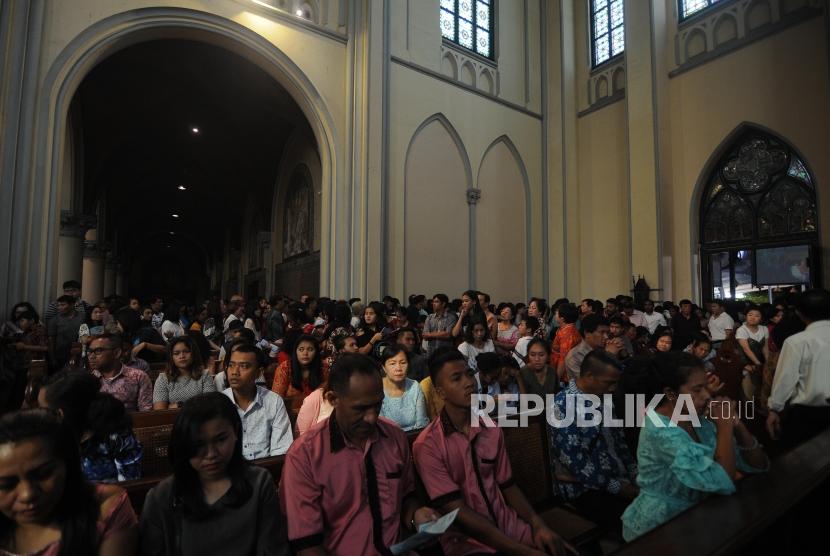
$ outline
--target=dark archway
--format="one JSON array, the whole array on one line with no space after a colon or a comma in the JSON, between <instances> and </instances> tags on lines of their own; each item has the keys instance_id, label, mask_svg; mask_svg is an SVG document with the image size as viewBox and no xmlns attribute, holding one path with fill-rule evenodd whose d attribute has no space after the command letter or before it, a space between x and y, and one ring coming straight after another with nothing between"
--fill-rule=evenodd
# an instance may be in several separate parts
<instances>
[{"instance_id":1,"label":"dark archway","mask_svg":"<svg viewBox=\"0 0 830 556\"><path fill-rule=\"evenodd\" d=\"M780 138L754 127L748 127L733 137L707 178L700 202L699 221L703 298L741 298L766 286L813 286L820 283L818 215L815 180L806 163L793 148Z\"/></svg>"},{"instance_id":2,"label":"dark archway","mask_svg":"<svg viewBox=\"0 0 830 556\"><path fill-rule=\"evenodd\" d=\"M241 259L240 254L249 243L256 250L259 244L244 235L255 229L254 234L269 234L268 228L250 227L248 206L254 205L265 212L259 220L270 223L271 202L286 142L293 133L313 134L301 109L281 84L256 64L224 48L195 40L161 39L138 43L116 52L91 70L79 87L74 100L83 124L83 154L82 197L86 213L99 209L99 237L105 237L129 275L129 291L116 293L143 296L158 294L196 304L211 289L226 295L239 290L255 273L260 282L272 282L262 266L270 263L263 257ZM270 289L270 283L260 283L257 289Z\"/></svg>"}]
</instances>

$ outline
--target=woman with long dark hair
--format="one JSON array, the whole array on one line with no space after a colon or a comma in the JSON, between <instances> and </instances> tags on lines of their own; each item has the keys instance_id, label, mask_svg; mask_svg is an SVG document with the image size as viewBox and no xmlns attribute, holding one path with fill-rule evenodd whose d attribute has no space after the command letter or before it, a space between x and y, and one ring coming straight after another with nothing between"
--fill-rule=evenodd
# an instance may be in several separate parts
<instances>
[{"instance_id":1,"label":"woman with long dark hair","mask_svg":"<svg viewBox=\"0 0 830 556\"><path fill-rule=\"evenodd\" d=\"M289 398L300 401L309 395L328 380L328 369L323 363L318 341L311 335L304 334L298 337L291 350L291 360L281 363L276 370L272 387L272 391L284 399Z\"/></svg>"},{"instance_id":2,"label":"woman with long dark hair","mask_svg":"<svg viewBox=\"0 0 830 556\"><path fill-rule=\"evenodd\" d=\"M132 429L132 421L122 402L111 395L100 391L100 378L83 371L64 371L50 377L40 389L37 400L39 407L59 411L72 430L80 447L81 467L88 480L99 482L113 482L141 478L142 449Z\"/></svg>"},{"instance_id":3,"label":"woman with long dark hair","mask_svg":"<svg viewBox=\"0 0 830 556\"><path fill-rule=\"evenodd\" d=\"M117 486L101 484L94 486L82 475L77 443L70 426L52 411L34 409L7 415L0 420L0 551L6 556L36 555L41 556L67 556L86 555L109 556L131 556L135 554L137 542L136 517L125 490Z\"/></svg>"},{"instance_id":4,"label":"woman with long dark hair","mask_svg":"<svg viewBox=\"0 0 830 556\"><path fill-rule=\"evenodd\" d=\"M375 344L383 339L382 330L387 327L387 323L385 315L385 305L379 302L373 301L365 308L361 322L356 332L356 338L360 354L371 354Z\"/></svg>"},{"instance_id":5,"label":"woman with long dark hair","mask_svg":"<svg viewBox=\"0 0 830 556\"><path fill-rule=\"evenodd\" d=\"M458 350L467 357L468 365L471 369L477 370L477 364L476 357L481 354L495 352L495 346L493 341L489 335L489 329L487 325L485 316L481 313L471 317L464 333L464 341L458 346Z\"/></svg>"},{"instance_id":6,"label":"woman with long dark hair","mask_svg":"<svg viewBox=\"0 0 830 556\"><path fill-rule=\"evenodd\" d=\"M273 555L288 554L285 525L280 510L273 478L265 468L249 465L242 455L242 426L237 409L227 396L220 393L209 393L189 399L177 417L171 435L169 455L174 473L148 493L141 516L141 554L150 555L183 556L208 554Z\"/></svg>"},{"instance_id":7,"label":"woman with long dark hair","mask_svg":"<svg viewBox=\"0 0 830 556\"><path fill-rule=\"evenodd\" d=\"M212 376L208 373L203 364L200 351L193 338L189 336L182 336L172 340L168 346L168 356L167 367L157 378L154 386L153 399L153 409L160 410L176 407L194 396L204 393L216 391L216 386Z\"/></svg>"}]
</instances>

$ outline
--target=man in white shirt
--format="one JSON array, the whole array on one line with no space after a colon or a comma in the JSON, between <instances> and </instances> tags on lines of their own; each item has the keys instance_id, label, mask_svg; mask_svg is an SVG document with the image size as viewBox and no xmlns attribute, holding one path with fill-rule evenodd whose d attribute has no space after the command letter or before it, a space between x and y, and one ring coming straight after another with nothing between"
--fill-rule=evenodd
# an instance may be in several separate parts
<instances>
[{"instance_id":1,"label":"man in white shirt","mask_svg":"<svg viewBox=\"0 0 830 556\"><path fill-rule=\"evenodd\" d=\"M280 396L264 387L257 385L256 381L262 371L262 359L260 350L251 344L243 344L235 347L231 354L227 369L227 376L230 387L223 392L236 405L242 424L242 455L248 460L285 454L293 441L291 426L284 402Z\"/></svg>"},{"instance_id":2,"label":"man in white shirt","mask_svg":"<svg viewBox=\"0 0 830 556\"><path fill-rule=\"evenodd\" d=\"M733 319L725 310L724 300L717 299L710 302L710 308L711 314L708 325L710 336L713 343L713 349L717 349L725 339L732 337L735 329L735 324Z\"/></svg>"},{"instance_id":3,"label":"man in white shirt","mask_svg":"<svg viewBox=\"0 0 830 556\"><path fill-rule=\"evenodd\" d=\"M665 318L662 314L654 312L654 302L650 300L646 300L643 306L644 310L643 314L643 318L649 331L649 334L654 334L656 330L659 326L668 326Z\"/></svg>"},{"instance_id":4,"label":"man in white shirt","mask_svg":"<svg viewBox=\"0 0 830 556\"><path fill-rule=\"evenodd\" d=\"M647 327L647 322L644 313L635 309L634 305L631 301L627 301L622 304L622 318L627 321L638 327Z\"/></svg>"},{"instance_id":5,"label":"man in white shirt","mask_svg":"<svg viewBox=\"0 0 830 556\"><path fill-rule=\"evenodd\" d=\"M794 447L830 426L830 292L823 289L815 289L802 293L796 305L797 313L807 326L804 331L791 336L784 341L778 360L769 401L769 414L767 418L767 429L772 439L778 439L783 429L782 443L787 447ZM782 425L781 413L786 409Z\"/></svg>"}]
</instances>

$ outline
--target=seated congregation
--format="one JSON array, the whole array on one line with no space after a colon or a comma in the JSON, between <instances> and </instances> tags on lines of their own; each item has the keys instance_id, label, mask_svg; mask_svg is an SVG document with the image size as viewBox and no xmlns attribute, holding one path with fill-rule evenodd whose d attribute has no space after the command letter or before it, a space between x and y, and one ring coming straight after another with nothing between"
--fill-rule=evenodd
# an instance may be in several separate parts
<instances>
[{"instance_id":1,"label":"seated congregation","mask_svg":"<svg viewBox=\"0 0 830 556\"><path fill-rule=\"evenodd\" d=\"M486 293L467 290L457 301L436 293L427 309L425 296L411 296L407 308L392 298L370 303L276 296L249 304L239 295L191 309L173 302L109 299L92 307L80 300L73 282L50 309L45 329L32 305L20 302L3 328L4 402L0 428L0 555L139 554L385 554L425 524L456 510L455 522L437 541L415 549L419 554L599 554L642 537L712 495L732 495L743 478L768 471L771 461L758 437L785 450L808 440L828 426L830 293L815 289L762 307L713 301L708 314L688 301L635 304L625 296L575 305L567 300L492 305ZM551 403L524 428L500 428L498 418L516 418L521 394L537 394ZM598 398L600 415L640 417L636 424L567 420L568 412L581 413ZM632 394L654 401L638 413L629 407Z\"/></svg>"}]
</instances>

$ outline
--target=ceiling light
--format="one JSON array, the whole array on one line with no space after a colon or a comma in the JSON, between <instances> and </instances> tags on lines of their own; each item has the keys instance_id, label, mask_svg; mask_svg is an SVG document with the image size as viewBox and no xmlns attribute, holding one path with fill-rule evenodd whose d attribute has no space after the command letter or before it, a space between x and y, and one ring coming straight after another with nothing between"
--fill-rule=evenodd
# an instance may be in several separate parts
<instances>
[{"instance_id":1,"label":"ceiling light","mask_svg":"<svg viewBox=\"0 0 830 556\"><path fill-rule=\"evenodd\" d=\"M178 190L182 191L186 190L186 187L182 185L179 185L178 188Z\"/></svg>"},{"instance_id":2,"label":"ceiling light","mask_svg":"<svg viewBox=\"0 0 830 556\"><path fill-rule=\"evenodd\" d=\"M301 9L297 9L295 13L298 17L303 17L304 15L303 11Z\"/></svg>"},{"instance_id":3,"label":"ceiling light","mask_svg":"<svg viewBox=\"0 0 830 556\"><path fill-rule=\"evenodd\" d=\"M200 132L199 128L197 127L192 127L191 129L192 133L197 134Z\"/></svg>"},{"instance_id":4,"label":"ceiling light","mask_svg":"<svg viewBox=\"0 0 830 556\"><path fill-rule=\"evenodd\" d=\"M179 218L179 215L175 213L173 213L172 216L174 218Z\"/></svg>"},{"instance_id":5,"label":"ceiling light","mask_svg":"<svg viewBox=\"0 0 830 556\"><path fill-rule=\"evenodd\" d=\"M168 233L171 235L175 235L175 232L171 231Z\"/></svg>"}]
</instances>

